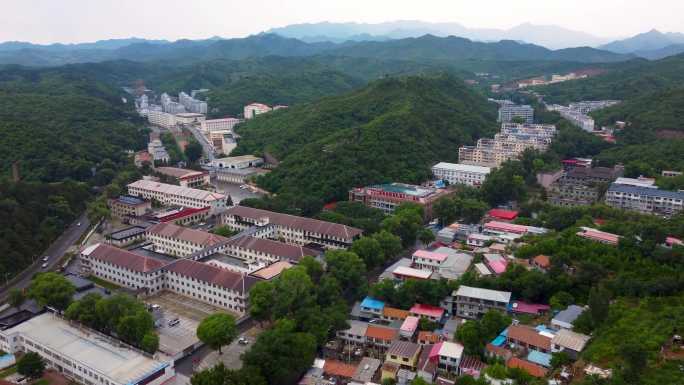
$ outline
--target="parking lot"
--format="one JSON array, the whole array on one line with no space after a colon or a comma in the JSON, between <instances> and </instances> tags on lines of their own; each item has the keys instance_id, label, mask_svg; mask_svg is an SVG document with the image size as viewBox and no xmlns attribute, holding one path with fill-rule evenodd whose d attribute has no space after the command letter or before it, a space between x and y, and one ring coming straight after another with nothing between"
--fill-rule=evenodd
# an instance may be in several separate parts
<instances>
[{"instance_id":1,"label":"parking lot","mask_svg":"<svg viewBox=\"0 0 684 385\"><path fill-rule=\"evenodd\" d=\"M160 350L171 357L176 357L180 353L198 343L199 341L196 335L196 329L202 319L209 315L222 310L198 301L167 292L164 292L145 299L145 302L151 305L157 305L161 308L156 312L158 321L158 329ZM171 324L169 322L177 319L178 321Z\"/></svg>"},{"instance_id":2,"label":"parking lot","mask_svg":"<svg viewBox=\"0 0 684 385\"><path fill-rule=\"evenodd\" d=\"M219 355L217 351L212 351L203 358L199 365L199 370L201 370L215 366L219 361L224 363L227 368L235 370L241 368L242 364L241 355L249 349L256 339L257 337L263 330L257 326L254 326L243 333L241 333L230 345L222 347L222 354ZM246 339L247 343L242 345L239 341L242 338Z\"/></svg>"}]
</instances>

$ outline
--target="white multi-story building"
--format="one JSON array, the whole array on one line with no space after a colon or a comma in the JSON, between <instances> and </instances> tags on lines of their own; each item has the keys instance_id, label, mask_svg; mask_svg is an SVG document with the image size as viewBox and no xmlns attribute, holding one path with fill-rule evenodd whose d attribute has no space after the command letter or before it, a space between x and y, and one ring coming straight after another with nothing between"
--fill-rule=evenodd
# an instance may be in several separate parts
<instances>
[{"instance_id":1,"label":"white multi-story building","mask_svg":"<svg viewBox=\"0 0 684 385\"><path fill-rule=\"evenodd\" d=\"M176 117L174 114L160 111L149 110L148 115L148 120L151 124L162 127L167 128L176 127Z\"/></svg>"},{"instance_id":2,"label":"white multi-story building","mask_svg":"<svg viewBox=\"0 0 684 385\"><path fill-rule=\"evenodd\" d=\"M206 303L233 311L241 316L246 314L248 302L247 301L248 291L259 279L251 276L238 273L207 264L187 259L179 259L164 267L165 277L165 289L187 297L196 299Z\"/></svg>"},{"instance_id":3,"label":"white multi-story building","mask_svg":"<svg viewBox=\"0 0 684 385\"><path fill-rule=\"evenodd\" d=\"M172 114L182 113L186 112L185 107L181 104L177 102L173 101L173 100L168 94L164 93L160 96L160 99L163 111Z\"/></svg>"},{"instance_id":4,"label":"white multi-story building","mask_svg":"<svg viewBox=\"0 0 684 385\"><path fill-rule=\"evenodd\" d=\"M81 252L81 266L83 274L91 274L110 282L135 290L145 291L149 294L157 292L162 289L163 281L163 273L160 269L166 264L160 260L135 254L129 251L105 244L97 244L88 247Z\"/></svg>"},{"instance_id":5,"label":"white multi-story building","mask_svg":"<svg viewBox=\"0 0 684 385\"><path fill-rule=\"evenodd\" d=\"M293 245L269 239L250 236L242 236L238 238L228 240L210 250L205 249L202 253L195 254L199 257L203 257L213 252L220 252L247 262L252 263L269 265L281 261L293 263L298 263L303 257L308 256L316 257L321 254L319 251L298 245Z\"/></svg>"},{"instance_id":6,"label":"white multi-story building","mask_svg":"<svg viewBox=\"0 0 684 385\"><path fill-rule=\"evenodd\" d=\"M222 223L234 230L240 231L253 227L259 229L254 236L265 238L280 239L289 244L301 245L316 244L326 248L335 249L349 248L354 240L360 237L362 230L352 227L340 224L257 209L244 206L233 206L227 210L222 217Z\"/></svg>"},{"instance_id":7,"label":"white multi-story building","mask_svg":"<svg viewBox=\"0 0 684 385\"><path fill-rule=\"evenodd\" d=\"M512 122L514 118L518 117L523 119L525 123L533 123L534 117L534 109L530 105L526 105L504 104L499 108L498 113L498 121L503 123L507 123Z\"/></svg>"},{"instance_id":8,"label":"white multi-story building","mask_svg":"<svg viewBox=\"0 0 684 385\"><path fill-rule=\"evenodd\" d=\"M252 119L258 115L272 111L272 108L267 105L259 103L253 103L244 107L244 119Z\"/></svg>"},{"instance_id":9,"label":"white multi-story building","mask_svg":"<svg viewBox=\"0 0 684 385\"><path fill-rule=\"evenodd\" d=\"M242 121L240 119L229 117L230 118L216 119L206 120L201 123L201 130L205 132L219 131L226 130L232 131L236 125Z\"/></svg>"},{"instance_id":10,"label":"white multi-story building","mask_svg":"<svg viewBox=\"0 0 684 385\"><path fill-rule=\"evenodd\" d=\"M491 168L471 165L440 162L432 167L432 172L435 177L439 179L446 180L451 184L463 184L476 187L482 186L487 176L491 172Z\"/></svg>"},{"instance_id":11,"label":"white multi-story building","mask_svg":"<svg viewBox=\"0 0 684 385\"><path fill-rule=\"evenodd\" d=\"M184 92L180 92L178 97L179 103L183 105L186 110L193 113L206 114L207 112L207 103L200 100L198 100Z\"/></svg>"},{"instance_id":12,"label":"white multi-story building","mask_svg":"<svg viewBox=\"0 0 684 385\"><path fill-rule=\"evenodd\" d=\"M152 242L156 251L162 253L184 258L189 256L210 246L227 241L227 238L207 232L184 227L168 222L163 223L159 223L150 227L146 231L147 240Z\"/></svg>"},{"instance_id":13,"label":"white multi-story building","mask_svg":"<svg viewBox=\"0 0 684 385\"><path fill-rule=\"evenodd\" d=\"M216 158L211 161L210 165L216 168L239 169L252 168L261 166L264 162L263 158L258 157L251 155L244 155L240 156L221 158Z\"/></svg>"},{"instance_id":14,"label":"white multi-story building","mask_svg":"<svg viewBox=\"0 0 684 385\"><path fill-rule=\"evenodd\" d=\"M158 360L149 355L93 330L75 326L74 324L52 313L43 313L11 328L0 332L0 345L3 351L12 353L33 352L41 356L47 368L51 368L80 384L97 385L160 385L175 377L174 360Z\"/></svg>"},{"instance_id":15,"label":"white multi-story building","mask_svg":"<svg viewBox=\"0 0 684 385\"><path fill-rule=\"evenodd\" d=\"M161 174L175 179L181 187L189 187L193 188L210 184L210 177L209 172L203 171L198 171L187 169L172 167L158 167L154 170Z\"/></svg>"},{"instance_id":16,"label":"white multi-story building","mask_svg":"<svg viewBox=\"0 0 684 385\"><path fill-rule=\"evenodd\" d=\"M246 310L248 290L260 279L254 277L238 273L207 264L187 259L180 259L172 261L161 260L137 254L108 245L97 244L85 249L82 253L83 269L84 273L92 274L104 280L136 290L143 291L149 294L164 290L171 291L219 307L230 310L243 316Z\"/></svg>"},{"instance_id":17,"label":"white multi-story building","mask_svg":"<svg viewBox=\"0 0 684 385\"><path fill-rule=\"evenodd\" d=\"M627 210L635 211L648 214L654 214L666 216L670 216L675 215L684 209L684 192L663 190L649 186L639 186L624 184L618 184L617 182L610 185L605 195L605 200L606 204L612 207Z\"/></svg>"},{"instance_id":18,"label":"white multi-story building","mask_svg":"<svg viewBox=\"0 0 684 385\"><path fill-rule=\"evenodd\" d=\"M511 298L511 292L507 292L466 286L462 284L457 291L453 292L452 298L453 302L453 307L452 314L465 318L479 318L490 310L494 310L506 312Z\"/></svg>"},{"instance_id":19,"label":"white multi-story building","mask_svg":"<svg viewBox=\"0 0 684 385\"><path fill-rule=\"evenodd\" d=\"M176 119L176 123L180 125L184 125L201 124L206 118L204 114L198 113L179 113L175 115Z\"/></svg>"},{"instance_id":20,"label":"white multi-story building","mask_svg":"<svg viewBox=\"0 0 684 385\"><path fill-rule=\"evenodd\" d=\"M208 132L208 140L209 142L217 153L230 154L237 146L237 142L235 133L231 130L216 130Z\"/></svg>"},{"instance_id":21,"label":"white multi-story building","mask_svg":"<svg viewBox=\"0 0 684 385\"><path fill-rule=\"evenodd\" d=\"M139 180L128 185L128 189L129 195L141 197L150 200L154 199L164 205L175 205L194 208L199 208L210 207L210 214L216 214L226 207L227 196L213 192L167 184L145 180Z\"/></svg>"}]
</instances>

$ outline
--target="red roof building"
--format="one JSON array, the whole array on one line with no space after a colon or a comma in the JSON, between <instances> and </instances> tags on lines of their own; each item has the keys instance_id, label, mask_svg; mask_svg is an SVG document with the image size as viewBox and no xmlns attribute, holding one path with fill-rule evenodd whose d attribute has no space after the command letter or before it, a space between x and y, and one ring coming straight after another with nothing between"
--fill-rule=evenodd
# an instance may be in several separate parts
<instances>
[{"instance_id":1,"label":"red roof building","mask_svg":"<svg viewBox=\"0 0 684 385\"><path fill-rule=\"evenodd\" d=\"M439 321L443 316L445 311L443 308L435 306L422 304L416 304L408 311L412 315L420 318L422 317L427 318L434 321Z\"/></svg>"},{"instance_id":2,"label":"red roof building","mask_svg":"<svg viewBox=\"0 0 684 385\"><path fill-rule=\"evenodd\" d=\"M501 209L491 209L488 213L487 215L491 218L496 220L511 221L517 218L518 214L518 211L509 210Z\"/></svg>"}]
</instances>

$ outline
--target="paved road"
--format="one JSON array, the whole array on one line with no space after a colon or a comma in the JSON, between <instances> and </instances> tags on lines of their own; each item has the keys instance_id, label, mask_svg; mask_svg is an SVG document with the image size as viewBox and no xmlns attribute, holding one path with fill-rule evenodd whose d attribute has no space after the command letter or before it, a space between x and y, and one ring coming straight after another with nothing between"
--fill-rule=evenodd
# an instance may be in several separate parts
<instances>
[{"instance_id":1,"label":"paved road","mask_svg":"<svg viewBox=\"0 0 684 385\"><path fill-rule=\"evenodd\" d=\"M194 372L194 365L198 364L206 356L213 351L206 345L204 345L188 356L181 359L175 364L175 371L186 376L191 377ZM240 336L255 325L255 321L250 318L237 325L238 333ZM249 341L252 343L255 341Z\"/></svg>"},{"instance_id":2,"label":"paved road","mask_svg":"<svg viewBox=\"0 0 684 385\"><path fill-rule=\"evenodd\" d=\"M209 143L206 138L196 127L190 125L186 125L188 129L202 146L205 158L208 161L212 161L214 158L213 147Z\"/></svg>"},{"instance_id":3,"label":"paved road","mask_svg":"<svg viewBox=\"0 0 684 385\"><path fill-rule=\"evenodd\" d=\"M39 255L36 261L11 281L9 286L5 286L0 289L0 302L5 300L10 288L18 288L22 289L28 287L33 276L37 273L42 271L53 270L59 267L58 265L61 258L68 250L90 227L90 223L85 212L81 216L76 219L41 255ZM45 256L49 256L48 267L44 269L40 266L44 263L42 259Z\"/></svg>"}]
</instances>

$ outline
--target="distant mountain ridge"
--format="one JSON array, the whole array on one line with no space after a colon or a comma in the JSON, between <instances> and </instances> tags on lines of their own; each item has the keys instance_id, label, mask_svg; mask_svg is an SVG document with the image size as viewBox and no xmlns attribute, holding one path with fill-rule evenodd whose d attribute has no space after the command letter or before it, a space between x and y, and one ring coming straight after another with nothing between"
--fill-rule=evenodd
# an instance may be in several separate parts
<instances>
[{"instance_id":1,"label":"distant mountain ridge","mask_svg":"<svg viewBox=\"0 0 684 385\"><path fill-rule=\"evenodd\" d=\"M386 59L428 61L432 60L453 61L472 59L512 61L516 60L569 61L589 63L625 61L634 57L585 47L564 49L554 51L540 46L508 40L493 43L475 42L465 38L425 35L420 37L381 41L348 41L344 43L320 42L309 43L296 39L268 33L264 33L243 38L229 39L181 40L171 43L137 42L114 49L93 48L52 50L40 47L0 50L0 64L18 64L30 66L51 66L75 63L117 60L128 60L141 62L170 60L182 64L218 59L241 59L270 56L297 57L321 55L347 56Z\"/></svg>"},{"instance_id":2,"label":"distant mountain ridge","mask_svg":"<svg viewBox=\"0 0 684 385\"><path fill-rule=\"evenodd\" d=\"M617 53L626 54L632 53L650 59L658 59L684 52L684 34L670 32L664 33L652 28L650 31L636 35L627 39L619 40L603 45L597 48Z\"/></svg>"},{"instance_id":3,"label":"distant mountain ridge","mask_svg":"<svg viewBox=\"0 0 684 385\"><path fill-rule=\"evenodd\" d=\"M552 49L558 49L583 46L595 46L607 43L611 39L599 37L586 33L552 25L534 25L530 23L525 23L509 29L475 28L469 28L457 23L432 23L408 20L373 24L357 23L335 23L329 22L288 25L284 27L272 28L266 32L293 38L297 38L307 41L326 41L337 42L349 40L359 41L359 36L367 35L374 38L363 40L399 39L422 36L428 34L441 37L456 36L481 41L515 40L543 46Z\"/></svg>"}]
</instances>

